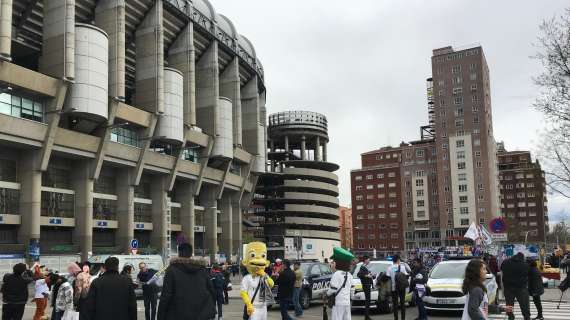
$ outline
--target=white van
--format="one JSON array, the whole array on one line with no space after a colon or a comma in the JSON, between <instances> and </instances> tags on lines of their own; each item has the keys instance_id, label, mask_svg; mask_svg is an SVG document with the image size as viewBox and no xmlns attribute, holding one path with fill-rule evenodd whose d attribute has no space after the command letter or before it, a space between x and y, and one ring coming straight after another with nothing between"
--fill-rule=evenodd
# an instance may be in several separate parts
<instances>
[{"instance_id":1,"label":"white van","mask_svg":"<svg viewBox=\"0 0 570 320\"><path fill-rule=\"evenodd\" d=\"M144 262L149 269L153 269L160 272L164 267L163 261L161 255L94 255L87 260L91 263L90 273L94 276L92 280L99 276L101 266L103 266L105 261L108 257L116 257L119 261L119 273L125 265L132 265L132 271L131 276L135 285L137 282L137 276L139 272L139 263ZM142 296L142 288L138 285L135 290L137 297Z\"/></svg>"}]
</instances>

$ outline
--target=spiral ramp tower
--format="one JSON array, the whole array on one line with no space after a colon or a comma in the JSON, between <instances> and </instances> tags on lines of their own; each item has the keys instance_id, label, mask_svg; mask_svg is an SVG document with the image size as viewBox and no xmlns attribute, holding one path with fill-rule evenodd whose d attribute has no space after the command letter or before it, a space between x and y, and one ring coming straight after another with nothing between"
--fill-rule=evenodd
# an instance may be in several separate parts
<instances>
[{"instance_id":1,"label":"spiral ramp tower","mask_svg":"<svg viewBox=\"0 0 570 320\"><path fill-rule=\"evenodd\" d=\"M291 259L322 259L331 255L333 246L340 246L338 211L338 177L334 172L339 168L337 164L327 162L327 145L329 141L326 116L318 113L305 111L288 111L270 115L268 125L268 156L269 172L260 176L253 205L263 227L263 236L269 245L270 257L283 257Z\"/></svg>"}]
</instances>

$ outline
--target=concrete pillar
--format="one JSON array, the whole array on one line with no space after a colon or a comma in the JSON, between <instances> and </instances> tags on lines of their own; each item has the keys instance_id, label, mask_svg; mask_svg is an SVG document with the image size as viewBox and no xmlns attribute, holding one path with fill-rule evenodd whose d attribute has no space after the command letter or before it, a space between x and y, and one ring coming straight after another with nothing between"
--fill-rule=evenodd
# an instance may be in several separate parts
<instances>
[{"instance_id":1,"label":"concrete pillar","mask_svg":"<svg viewBox=\"0 0 570 320\"><path fill-rule=\"evenodd\" d=\"M102 29L108 34L109 44L109 96L116 97L123 101L125 97L125 0L99 0L95 10L95 24Z\"/></svg>"},{"instance_id":2,"label":"concrete pillar","mask_svg":"<svg viewBox=\"0 0 570 320\"><path fill-rule=\"evenodd\" d=\"M64 78L70 80L74 79L75 32L75 0L51 0L44 2L43 9L43 19L42 54L39 65L39 70L44 73L57 78Z\"/></svg>"},{"instance_id":3,"label":"concrete pillar","mask_svg":"<svg viewBox=\"0 0 570 320\"><path fill-rule=\"evenodd\" d=\"M220 77L220 96L228 98L232 101L233 131L233 137L234 145L241 146L242 144L242 120L241 99L240 88L241 86L239 72L239 58L236 56L226 67Z\"/></svg>"},{"instance_id":4,"label":"concrete pillar","mask_svg":"<svg viewBox=\"0 0 570 320\"><path fill-rule=\"evenodd\" d=\"M152 218L153 230L151 236L151 245L162 253L164 252L168 245L167 240L169 225L168 227L167 212L169 209L168 197L167 193L168 187L168 180L166 176L161 176L157 175L152 177L151 187L152 213Z\"/></svg>"},{"instance_id":5,"label":"concrete pillar","mask_svg":"<svg viewBox=\"0 0 570 320\"><path fill-rule=\"evenodd\" d=\"M163 20L163 2L158 0L146 15L144 19L137 29L135 34L136 48L136 68L135 83L136 87L135 100L136 106L152 113L156 112L160 113L164 113L164 89L163 85L164 75Z\"/></svg>"},{"instance_id":6,"label":"concrete pillar","mask_svg":"<svg viewBox=\"0 0 570 320\"><path fill-rule=\"evenodd\" d=\"M275 141L271 139L269 140L270 146L270 150L271 152L275 152ZM271 167L270 169L273 173L275 170L276 162L275 160L271 160L270 163Z\"/></svg>"},{"instance_id":7,"label":"concrete pillar","mask_svg":"<svg viewBox=\"0 0 570 320\"><path fill-rule=\"evenodd\" d=\"M183 84L184 106L184 123L190 126L196 126L196 81L195 56L193 23L188 23L183 31L178 36L170 48L168 54L168 61L170 66L182 72L184 80Z\"/></svg>"},{"instance_id":8,"label":"concrete pillar","mask_svg":"<svg viewBox=\"0 0 570 320\"><path fill-rule=\"evenodd\" d=\"M18 233L18 242L27 246L31 240L40 240L41 197L42 172L36 169L39 162L40 154L36 151L22 151L19 163L20 193L19 202L21 218L21 224Z\"/></svg>"},{"instance_id":9,"label":"concrete pillar","mask_svg":"<svg viewBox=\"0 0 570 320\"><path fill-rule=\"evenodd\" d=\"M194 195L192 183L188 182L184 182L176 185L176 199L180 202L181 206L180 211L180 220L182 228L182 232L186 237L188 243L192 245L193 250L195 250L195 237L194 233L195 221L195 210Z\"/></svg>"},{"instance_id":10,"label":"concrete pillar","mask_svg":"<svg viewBox=\"0 0 570 320\"><path fill-rule=\"evenodd\" d=\"M130 184L131 180L131 177L134 173L132 169L122 168L116 170L116 180L117 204L117 211L118 229L116 235L116 246L120 247L122 253L127 253L130 246L130 242L134 237L134 186Z\"/></svg>"},{"instance_id":11,"label":"concrete pillar","mask_svg":"<svg viewBox=\"0 0 570 320\"><path fill-rule=\"evenodd\" d=\"M315 140L314 158L314 161L321 161L321 157L320 142L320 138L318 135Z\"/></svg>"},{"instance_id":12,"label":"concrete pillar","mask_svg":"<svg viewBox=\"0 0 570 320\"><path fill-rule=\"evenodd\" d=\"M254 155L259 155L259 151L262 147L257 145L261 139L258 139L259 131L259 113L260 115L259 104L258 84L256 76L244 85L241 90L242 127L243 137L243 146L246 151ZM266 140L262 141L264 145L263 148L266 148Z\"/></svg>"},{"instance_id":13,"label":"concrete pillar","mask_svg":"<svg viewBox=\"0 0 570 320\"><path fill-rule=\"evenodd\" d=\"M322 159L323 159L322 161L326 162L327 160L327 142L324 142L322 145Z\"/></svg>"},{"instance_id":14,"label":"concrete pillar","mask_svg":"<svg viewBox=\"0 0 570 320\"><path fill-rule=\"evenodd\" d=\"M87 260L89 253L92 253L93 241L93 192L94 180L90 178L90 161L86 160L78 161L74 164L71 182L73 190L75 190L75 217L74 240L74 244L79 244L81 252L81 261Z\"/></svg>"},{"instance_id":15,"label":"concrete pillar","mask_svg":"<svg viewBox=\"0 0 570 320\"><path fill-rule=\"evenodd\" d=\"M306 138L307 137L303 136L301 138L301 156L301 160L305 160L306 158Z\"/></svg>"},{"instance_id":16,"label":"concrete pillar","mask_svg":"<svg viewBox=\"0 0 570 320\"><path fill-rule=\"evenodd\" d=\"M217 41L213 41L203 54L196 64L196 115L197 125L206 133L213 136L216 134L215 119L218 119L216 112L219 98L219 75L218 52L218 45Z\"/></svg>"},{"instance_id":17,"label":"concrete pillar","mask_svg":"<svg viewBox=\"0 0 570 320\"><path fill-rule=\"evenodd\" d=\"M222 229L220 245L220 251L226 254L226 257L229 259L234 252L233 243L233 196L230 192L225 192L220 202L221 208L220 221L220 225Z\"/></svg>"},{"instance_id":18,"label":"concrete pillar","mask_svg":"<svg viewBox=\"0 0 570 320\"><path fill-rule=\"evenodd\" d=\"M290 150L289 145L289 140L288 136L285 136L284 139L284 145L286 153L286 160L289 160L289 154Z\"/></svg>"},{"instance_id":19,"label":"concrete pillar","mask_svg":"<svg viewBox=\"0 0 570 320\"><path fill-rule=\"evenodd\" d=\"M203 218L205 229L205 240L204 247L208 250L211 261L214 261L215 255L218 251L217 226L217 192L217 188L210 186L203 185L200 195L200 203L204 208L204 214Z\"/></svg>"},{"instance_id":20,"label":"concrete pillar","mask_svg":"<svg viewBox=\"0 0 570 320\"><path fill-rule=\"evenodd\" d=\"M242 247L243 224L239 197L237 195L232 198L232 236L233 250L233 254L236 255L241 251Z\"/></svg>"},{"instance_id":21,"label":"concrete pillar","mask_svg":"<svg viewBox=\"0 0 570 320\"><path fill-rule=\"evenodd\" d=\"M12 0L0 0L0 60L11 60L11 52L12 30Z\"/></svg>"}]
</instances>

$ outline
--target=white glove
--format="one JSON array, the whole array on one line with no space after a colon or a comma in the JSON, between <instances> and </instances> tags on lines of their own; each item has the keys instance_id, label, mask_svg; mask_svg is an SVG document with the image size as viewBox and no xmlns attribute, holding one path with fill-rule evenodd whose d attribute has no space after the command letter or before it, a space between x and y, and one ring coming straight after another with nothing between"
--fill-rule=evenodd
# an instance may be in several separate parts
<instances>
[{"instance_id":1,"label":"white glove","mask_svg":"<svg viewBox=\"0 0 570 320\"><path fill-rule=\"evenodd\" d=\"M417 274L415 277L415 279L419 280L423 279L423 275L421 274Z\"/></svg>"}]
</instances>

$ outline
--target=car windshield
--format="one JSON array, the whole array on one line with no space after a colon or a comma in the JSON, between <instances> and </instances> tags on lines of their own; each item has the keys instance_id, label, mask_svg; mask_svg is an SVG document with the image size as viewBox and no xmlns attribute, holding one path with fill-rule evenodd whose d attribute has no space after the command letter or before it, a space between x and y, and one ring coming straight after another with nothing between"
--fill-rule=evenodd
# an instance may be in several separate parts
<instances>
[{"instance_id":1,"label":"car windshield","mask_svg":"<svg viewBox=\"0 0 570 320\"><path fill-rule=\"evenodd\" d=\"M435 279L463 279L464 277L466 267L468 263L438 263L431 272L428 278Z\"/></svg>"},{"instance_id":2,"label":"car windshield","mask_svg":"<svg viewBox=\"0 0 570 320\"><path fill-rule=\"evenodd\" d=\"M306 263L301 263L300 267L302 272L304 276L308 275L309 267L313 265L312 264Z\"/></svg>"},{"instance_id":3,"label":"car windshield","mask_svg":"<svg viewBox=\"0 0 570 320\"><path fill-rule=\"evenodd\" d=\"M384 274L387 270L389 265L391 265L389 263L385 263L371 262L368 267L369 270L372 274L377 275L384 272ZM353 269L352 273L354 278L357 278L357 275L362 265L362 263L358 263Z\"/></svg>"}]
</instances>

